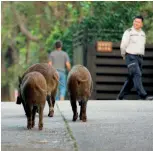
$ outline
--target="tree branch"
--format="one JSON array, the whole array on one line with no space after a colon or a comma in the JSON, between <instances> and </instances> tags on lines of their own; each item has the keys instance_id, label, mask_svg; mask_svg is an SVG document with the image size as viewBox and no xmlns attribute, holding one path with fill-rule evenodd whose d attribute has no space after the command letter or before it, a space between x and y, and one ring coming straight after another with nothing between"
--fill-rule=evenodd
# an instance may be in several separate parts
<instances>
[{"instance_id":1,"label":"tree branch","mask_svg":"<svg viewBox=\"0 0 153 151\"><path fill-rule=\"evenodd\" d=\"M40 39L37 37L32 35L26 28L27 27L25 27L20 15L19 16L19 12L18 14L14 7L14 5L15 4L11 3L11 7L12 11L14 14L16 18L18 24L20 28L20 31L26 36L28 40L33 40L31 41L38 42Z\"/></svg>"}]
</instances>

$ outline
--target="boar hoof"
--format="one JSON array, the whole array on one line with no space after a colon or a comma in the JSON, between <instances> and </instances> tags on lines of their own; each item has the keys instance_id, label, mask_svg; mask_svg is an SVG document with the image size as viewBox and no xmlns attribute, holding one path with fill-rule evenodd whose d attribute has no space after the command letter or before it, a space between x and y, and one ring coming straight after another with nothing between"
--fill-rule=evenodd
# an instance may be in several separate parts
<instances>
[{"instance_id":1,"label":"boar hoof","mask_svg":"<svg viewBox=\"0 0 153 151\"><path fill-rule=\"evenodd\" d=\"M42 130L43 128L44 127L39 127L39 130Z\"/></svg>"},{"instance_id":2,"label":"boar hoof","mask_svg":"<svg viewBox=\"0 0 153 151\"><path fill-rule=\"evenodd\" d=\"M74 114L72 121L76 121L78 117L78 112L75 116Z\"/></svg>"},{"instance_id":3,"label":"boar hoof","mask_svg":"<svg viewBox=\"0 0 153 151\"><path fill-rule=\"evenodd\" d=\"M20 102L16 102L16 104L22 104Z\"/></svg>"},{"instance_id":4,"label":"boar hoof","mask_svg":"<svg viewBox=\"0 0 153 151\"><path fill-rule=\"evenodd\" d=\"M82 120L82 122L86 122L87 120L87 116L83 115L80 117L80 120Z\"/></svg>"},{"instance_id":5,"label":"boar hoof","mask_svg":"<svg viewBox=\"0 0 153 151\"><path fill-rule=\"evenodd\" d=\"M28 129L32 129L32 125L31 124L29 125L28 123L27 127Z\"/></svg>"},{"instance_id":6,"label":"boar hoof","mask_svg":"<svg viewBox=\"0 0 153 151\"><path fill-rule=\"evenodd\" d=\"M42 130L43 128L43 124L39 124L39 130Z\"/></svg>"},{"instance_id":7,"label":"boar hoof","mask_svg":"<svg viewBox=\"0 0 153 151\"><path fill-rule=\"evenodd\" d=\"M35 125L35 122L33 120L32 125L32 129Z\"/></svg>"},{"instance_id":8,"label":"boar hoof","mask_svg":"<svg viewBox=\"0 0 153 151\"><path fill-rule=\"evenodd\" d=\"M82 122L86 122L88 120L86 119L82 119Z\"/></svg>"},{"instance_id":9,"label":"boar hoof","mask_svg":"<svg viewBox=\"0 0 153 151\"><path fill-rule=\"evenodd\" d=\"M50 111L48 115L49 117L53 117L54 115L54 111Z\"/></svg>"},{"instance_id":10,"label":"boar hoof","mask_svg":"<svg viewBox=\"0 0 153 151\"><path fill-rule=\"evenodd\" d=\"M82 122L86 122L87 121L87 117L86 116L82 116L81 118Z\"/></svg>"}]
</instances>

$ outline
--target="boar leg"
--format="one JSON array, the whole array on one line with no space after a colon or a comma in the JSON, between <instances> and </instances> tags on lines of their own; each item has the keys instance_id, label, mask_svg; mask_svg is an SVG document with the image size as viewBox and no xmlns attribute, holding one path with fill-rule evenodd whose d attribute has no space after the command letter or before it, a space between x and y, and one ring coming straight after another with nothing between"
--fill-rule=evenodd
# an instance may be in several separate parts
<instances>
[{"instance_id":1,"label":"boar leg","mask_svg":"<svg viewBox=\"0 0 153 151\"><path fill-rule=\"evenodd\" d=\"M18 95L17 99L16 104L21 104L22 103L21 100L21 98L20 100Z\"/></svg>"},{"instance_id":2,"label":"boar leg","mask_svg":"<svg viewBox=\"0 0 153 151\"><path fill-rule=\"evenodd\" d=\"M36 111L38 110L37 106L34 106L32 112L32 129L35 125L35 119Z\"/></svg>"},{"instance_id":3,"label":"boar leg","mask_svg":"<svg viewBox=\"0 0 153 151\"><path fill-rule=\"evenodd\" d=\"M32 106L27 104L26 105L26 110L27 114L26 112L27 118L27 128L30 129L32 128Z\"/></svg>"},{"instance_id":4,"label":"boar leg","mask_svg":"<svg viewBox=\"0 0 153 151\"><path fill-rule=\"evenodd\" d=\"M55 99L58 85L58 83L55 89L52 93L51 95L51 99L52 103L51 104L52 106L50 112L51 117L55 116L54 115L54 111Z\"/></svg>"},{"instance_id":5,"label":"boar leg","mask_svg":"<svg viewBox=\"0 0 153 151\"><path fill-rule=\"evenodd\" d=\"M52 95L51 98L52 103L51 104L52 106L50 112L51 117L55 116L54 115L54 111L55 99L55 95Z\"/></svg>"},{"instance_id":6,"label":"boar leg","mask_svg":"<svg viewBox=\"0 0 153 151\"><path fill-rule=\"evenodd\" d=\"M82 101L79 101L80 111L80 115L79 116L81 121L82 119Z\"/></svg>"},{"instance_id":7,"label":"boar leg","mask_svg":"<svg viewBox=\"0 0 153 151\"><path fill-rule=\"evenodd\" d=\"M72 121L76 121L78 117L77 109L76 98L77 97L71 96L70 97L71 105L73 113L73 117Z\"/></svg>"},{"instance_id":8,"label":"boar leg","mask_svg":"<svg viewBox=\"0 0 153 151\"><path fill-rule=\"evenodd\" d=\"M80 111L81 109L80 117L81 115L80 120L82 120L84 122L88 121L87 120L86 111L87 105L87 101L85 100L80 101L82 102L81 108Z\"/></svg>"},{"instance_id":9,"label":"boar leg","mask_svg":"<svg viewBox=\"0 0 153 151\"><path fill-rule=\"evenodd\" d=\"M22 103L25 113L25 115L27 115L27 111L25 102L23 100Z\"/></svg>"},{"instance_id":10,"label":"boar leg","mask_svg":"<svg viewBox=\"0 0 153 151\"><path fill-rule=\"evenodd\" d=\"M49 111L48 115L49 117L53 117L54 111L53 106L52 99L50 95L47 95L47 100L49 107Z\"/></svg>"},{"instance_id":11,"label":"boar leg","mask_svg":"<svg viewBox=\"0 0 153 151\"><path fill-rule=\"evenodd\" d=\"M42 130L43 128L43 115L44 105L45 104L39 106L39 124L38 127L39 125L39 130Z\"/></svg>"}]
</instances>

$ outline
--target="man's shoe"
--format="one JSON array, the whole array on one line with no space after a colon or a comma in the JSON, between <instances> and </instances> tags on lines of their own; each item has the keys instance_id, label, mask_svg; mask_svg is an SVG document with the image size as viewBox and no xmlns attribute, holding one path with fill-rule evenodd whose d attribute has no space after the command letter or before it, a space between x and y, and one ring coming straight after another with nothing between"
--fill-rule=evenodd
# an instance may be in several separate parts
<instances>
[{"instance_id":1,"label":"man's shoe","mask_svg":"<svg viewBox=\"0 0 153 151\"><path fill-rule=\"evenodd\" d=\"M146 100L151 100L149 101L153 100L153 96L149 96L144 99Z\"/></svg>"},{"instance_id":2,"label":"man's shoe","mask_svg":"<svg viewBox=\"0 0 153 151\"><path fill-rule=\"evenodd\" d=\"M117 100L123 100L125 99L118 96L116 99Z\"/></svg>"}]
</instances>

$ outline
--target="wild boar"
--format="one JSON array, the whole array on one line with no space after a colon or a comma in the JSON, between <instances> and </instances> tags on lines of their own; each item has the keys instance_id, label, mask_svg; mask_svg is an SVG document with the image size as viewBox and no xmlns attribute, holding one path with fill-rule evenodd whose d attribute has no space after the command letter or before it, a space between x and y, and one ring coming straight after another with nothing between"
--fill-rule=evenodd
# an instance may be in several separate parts
<instances>
[{"instance_id":1,"label":"wild boar","mask_svg":"<svg viewBox=\"0 0 153 151\"><path fill-rule=\"evenodd\" d=\"M38 127L39 125L39 130L42 130L43 128L43 112L46 100L47 92L47 86L46 81L44 77L41 73L37 72L29 72L31 73L27 73L22 80L20 78L19 81L19 92L18 101L20 101L24 103L25 107L26 114L27 118L27 128L30 129L34 127L35 125L35 117L36 111L38 108L39 116L39 122Z\"/></svg>"},{"instance_id":2,"label":"wild boar","mask_svg":"<svg viewBox=\"0 0 153 151\"><path fill-rule=\"evenodd\" d=\"M48 93L47 99L46 97L49 107L49 111L48 115L49 117L53 117L54 113L54 109L55 99L56 93L58 86L59 77L57 72L55 68L52 66L46 63L39 63L35 64L28 68L25 72L21 78L22 80L26 74L30 72L36 71L41 73L43 75L46 80L47 86L47 95ZM17 103L18 104L22 103L17 100L16 104ZM23 105L24 107L24 104Z\"/></svg>"},{"instance_id":3,"label":"wild boar","mask_svg":"<svg viewBox=\"0 0 153 151\"><path fill-rule=\"evenodd\" d=\"M90 73L87 68L82 65L75 65L71 70L68 75L67 82L67 86L69 94L70 100L71 105L73 113L73 121L76 121L78 117L77 107L76 100L80 101L79 102L80 108L80 120L83 120L81 121L86 122L87 118L86 111L87 106L87 102L91 94L92 90L92 78L90 74Z\"/></svg>"}]
</instances>

